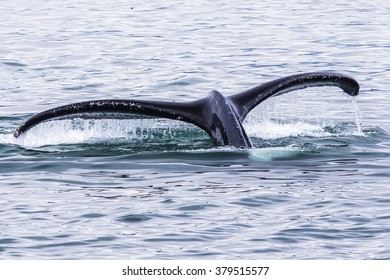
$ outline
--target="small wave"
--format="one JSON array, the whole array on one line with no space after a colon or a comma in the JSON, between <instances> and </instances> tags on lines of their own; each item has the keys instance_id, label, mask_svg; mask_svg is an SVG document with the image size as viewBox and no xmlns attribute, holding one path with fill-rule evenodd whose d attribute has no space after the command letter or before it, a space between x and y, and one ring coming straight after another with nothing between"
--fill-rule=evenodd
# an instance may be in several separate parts
<instances>
[{"instance_id":1,"label":"small wave","mask_svg":"<svg viewBox=\"0 0 390 280\"><path fill-rule=\"evenodd\" d=\"M15 61L6 61L2 63L5 65L15 67L24 67L28 66L26 64Z\"/></svg>"},{"instance_id":2,"label":"small wave","mask_svg":"<svg viewBox=\"0 0 390 280\"><path fill-rule=\"evenodd\" d=\"M291 146L283 147L276 147L260 148L256 148L249 150L249 158L256 160L266 161L271 160L285 158L293 158L303 153L304 149L295 146L289 145Z\"/></svg>"}]
</instances>

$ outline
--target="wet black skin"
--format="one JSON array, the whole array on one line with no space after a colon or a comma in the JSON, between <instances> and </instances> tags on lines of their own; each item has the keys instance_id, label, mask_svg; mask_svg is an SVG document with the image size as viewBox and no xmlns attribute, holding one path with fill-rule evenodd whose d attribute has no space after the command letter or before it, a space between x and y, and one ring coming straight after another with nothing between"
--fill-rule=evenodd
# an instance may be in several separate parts
<instances>
[{"instance_id":1,"label":"wet black skin","mask_svg":"<svg viewBox=\"0 0 390 280\"><path fill-rule=\"evenodd\" d=\"M226 145L243 148L251 148L252 144L245 131L242 123L250 111L262 102L270 97L280 95L292 91L309 87L328 86L335 86L340 88L346 93L352 96L359 95L359 83L351 77L342 74L322 72L315 72L292 75L274 80L237 94L225 97L217 91L211 91L207 97L190 102L166 102L123 99L97 100L75 103L58 107L44 111L33 116L15 130L14 137L18 137L40 123L56 119L68 119L77 117L88 118L92 116L100 118L110 115L132 116L137 115L173 119L191 123L206 131L216 145L222 146Z\"/></svg>"}]
</instances>

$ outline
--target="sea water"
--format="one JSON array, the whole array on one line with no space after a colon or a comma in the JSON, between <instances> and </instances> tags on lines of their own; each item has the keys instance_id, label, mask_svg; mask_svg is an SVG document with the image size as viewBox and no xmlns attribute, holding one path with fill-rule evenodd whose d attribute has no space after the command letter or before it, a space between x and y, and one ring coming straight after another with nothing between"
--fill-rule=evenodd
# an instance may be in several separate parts
<instances>
[{"instance_id":1,"label":"sea water","mask_svg":"<svg viewBox=\"0 0 390 280\"><path fill-rule=\"evenodd\" d=\"M332 259L390 259L390 171L389 56L390 4L382 1L248 1L237 3L230 1L69 1L16 0L1 3L0 45L0 259ZM38 125L16 140L12 132L29 117L40 111L74 102L110 98L174 101L188 101L205 97L213 88L225 95L235 94L273 79L292 74L313 71L332 71L352 75L361 85L360 95L353 99L337 88L312 88L290 93L267 100L250 113L244 125L255 148L215 147L205 132L192 125L161 119L83 119L59 120Z\"/></svg>"}]
</instances>

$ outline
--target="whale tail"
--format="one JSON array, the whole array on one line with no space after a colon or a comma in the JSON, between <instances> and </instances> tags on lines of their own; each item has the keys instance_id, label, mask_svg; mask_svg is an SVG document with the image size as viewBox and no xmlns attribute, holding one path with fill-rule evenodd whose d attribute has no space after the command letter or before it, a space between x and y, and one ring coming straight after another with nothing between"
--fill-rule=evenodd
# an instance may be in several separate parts
<instances>
[{"instance_id":1,"label":"whale tail","mask_svg":"<svg viewBox=\"0 0 390 280\"><path fill-rule=\"evenodd\" d=\"M117 115L126 116L130 118L136 116L165 118L178 120L194 124L207 132L216 145L228 145L238 147L252 147L251 142L244 129L242 123L250 111L269 97L276 96L292 91L309 87L328 86L340 87L344 92L355 97L359 91L359 85L357 81L350 77L342 74L321 72L313 72L288 76L271 81L237 94L225 97L217 91L213 91L205 98L190 102L165 102L115 99L107 100L98 100L75 103L47 110L33 116L15 130L13 134L16 138L38 124L49 120L77 118L89 118L93 116L102 118L109 115Z\"/></svg>"}]
</instances>

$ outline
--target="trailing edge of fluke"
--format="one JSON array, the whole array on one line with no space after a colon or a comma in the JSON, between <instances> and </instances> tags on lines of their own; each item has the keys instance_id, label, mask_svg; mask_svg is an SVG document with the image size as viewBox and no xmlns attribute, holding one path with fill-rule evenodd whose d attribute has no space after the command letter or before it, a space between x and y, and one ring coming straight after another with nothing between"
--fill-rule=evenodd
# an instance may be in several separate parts
<instances>
[{"instance_id":1,"label":"trailing edge of fluke","mask_svg":"<svg viewBox=\"0 0 390 280\"><path fill-rule=\"evenodd\" d=\"M259 104L270 97L280 95L292 91L309 87L328 86L335 86L340 88L346 93L352 96L359 95L359 84L353 78L343 74L327 72L313 72L286 76L260 85L251 89L226 97L217 91L211 91L207 97L190 102L168 102L133 100L125 99L95 100L76 103L58 107L44 111L33 116L15 130L13 134L16 138L38 124L46 121L58 119L69 119L77 117L88 118L92 115L101 114L102 119L107 114L117 114L131 116L137 115L173 119L191 123L206 131L217 145L226 145L245 148L253 146L245 131L242 123L250 111Z\"/></svg>"}]
</instances>

